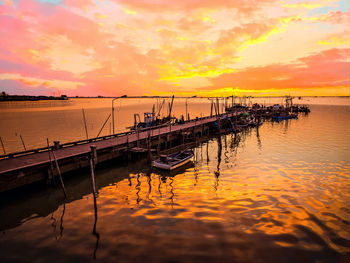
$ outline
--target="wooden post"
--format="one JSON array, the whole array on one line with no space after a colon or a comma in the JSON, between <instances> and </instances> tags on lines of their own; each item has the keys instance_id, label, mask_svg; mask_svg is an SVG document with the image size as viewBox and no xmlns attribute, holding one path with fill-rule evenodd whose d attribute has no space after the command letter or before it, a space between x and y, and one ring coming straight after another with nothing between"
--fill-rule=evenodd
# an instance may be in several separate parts
<instances>
[{"instance_id":1,"label":"wooden post","mask_svg":"<svg viewBox=\"0 0 350 263\"><path fill-rule=\"evenodd\" d=\"M88 139L88 133L86 121L84 108L82 108L82 111L84 124L86 136L86 139Z\"/></svg>"},{"instance_id":2,"label":"wooden post","mask_svg":"<svg viewBox=\"0 0 350 263\"><path fill-rule=\"evenodd\" d=\"M90 156L90 167L92 183L92 187L93 193L92 192L94 204L94 215L95 219L93 229L92 235L93 234L97 237L94 253L93 255L95 260L96 256L96 251L98 246L99 240L99 235L96 231L96 226L98 217L97 210L96 190L95 179L95 166L97 162L97 154L96 147L97 146L94 145L90 146L91 151Z\"/></svg>"},{"instance_id":3,"label":"wooden post","mask_svg":"<svg viewBox=\"0 0 350 263\"><path fill-rule=\"evenodd\" d=\"M127 133L126 135L127 143L126 141L127 145L127 149L129 149L129 135L128 137L129 133Z\"/></svg>"},{"instance_id":4,"label":"wooden post","mask_svg":"<svg viewBox=\"0 0 350 263\"><path fill-rule=\"evenodd\" d=\"M50 152L49 140L47 137L47 141L48 153L50 165L51 177L49 175L49 180L52 180L54 178L54 174L53 165Z\"/></svg>"},{"instance_id":5,"label":"wooden post","mask_svg":"<svg viewBox=\"0 0 350 263\"><path fill-rule=\"evenodd\" d=\"M217 110L217 106L215 105L218 105L214 102L213 104L215 112L216 117L218 114Z\"/></svg>"},{"instance_id":6,"label":"wooden post","mask_svg":"<svg viewBox=\"0 0 350 263\"><path fill-rule=\"evenodd\" d=\"M182 145L184 145L184 133L182 129L181 129L180 133L181 131L182 141Z\"/></svg>"},{"instance_id":7,"label":"wooden post","mask_svg":"<svg viewBox=\"0 0 350 263\"><path fill-rule=\"evenodd\" d=\"M3 150L4 154L6 154L6 152L3 142L2 138L0 135L0 140Z\"/></svg>"},{"instance_id":8,"label":"wooden post","mask_svg":"<svg viewBox=\"0 0 350 263\"><path fill-rule=\"evenodd\" d=\"M220 115L219 100L220 99L216 98L217 103L216 101L217 113L217 115Z\"/></svg>"},{"instance_id":9,"label":"wooden post","mask_svg":"<svg viewBox=\"0 0 350 263\"><path fill-rule=\"evenodd\" d=\"M158 149L157 147L158 156L160 153L160 148L161 144L160 146L161 142L160 128L159 126L158 135Z\"/></svg>"},{"instance_id":10,"label":"wooden post","mask_svg":"<svg viewBox=\"0 0 350 263\"><path fill-rule=\"evenodd\" d=\"M23 139L21 135L22 134L19 135L23 146L25 151L26 151L26 147Z\"/></svg>"},{"instance_id":11,"label":"wooden post","mask_svg":"<svg viewBox=\"0 0 350 263\"><path fill-rule=\"evenodd\" d=\"M55 161L56 166L59 177L60 178L61 186L63 190L65 198L67 198L67 197L64 184L60 169L58 163L56 155L54 151L52 151L53 156Z\"/></svg>"},{"instance_id":12,"label":"wooden post","mask_svg":"<svg viewBox=\"0 0 350 263\"><path fill-rule=\"evenodd\" d=\"M201 136L201 140L202 140L204 132L204 126L202 122L201 127L202 128L201 131L202 129Z\"/></svg>"},{"instance_id":13,"label":"wooden post","mask_svg":"<svg viewBox=\"0 0 350 263\"><path fill-rule=\"evenodd\" d=\"M151 132L149 129L148 134L147 142L148 152L148 156L150 162L152 160L151 147L151 135L150 137Z\"/></svg>"},{"instance_id":14,"label":"wooden post","mask_svg":"<svg viewBox=\"0 0 350 263\"><path fill-rule=\"evenodd\" d=\"M139 127L137 127L137 146L139 149Z\"/></svg>"},{"instance_id":15,"label":"wooden post","mask_svg":"<svg viewBox=\"0 0 350 263\"><path fill-rule=\"evenodd\" d=\"M57 151L60 147L60 142L58 141L54 141L54 147Z\"/></svg>"},{"instance_id":16,"label":"wooden post","mask_svg":"<svg viewBox=\"0 0 350 263\"><path fill-rule=\"evenodd\" d=\"M91 145L93 146L90 146L91 151L90 156L90 169L91 173L92 185L93 195L95 199L96 190L95 179L95 171L94 171L97 158L96 146L95 145ZM96 202L94 202L95 206L95 210L96 208Z\"/></svg>"}]
</instances>

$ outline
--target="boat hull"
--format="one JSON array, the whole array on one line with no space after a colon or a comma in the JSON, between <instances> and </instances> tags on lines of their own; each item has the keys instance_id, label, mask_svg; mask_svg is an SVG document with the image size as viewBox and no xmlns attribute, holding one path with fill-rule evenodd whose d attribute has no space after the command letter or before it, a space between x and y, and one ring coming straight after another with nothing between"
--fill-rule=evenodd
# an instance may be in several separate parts
<instances>
[{"instance_id":1,"label":"boat hull","mask_svg":"<svg viewBox=\"0 0 350 263\"><path fill-rule=\"evenodd\" d=\"M178 168L182 166L191 161L191 159L194 155L192 151L191 152L187 152L186 156L182 158L177 160L172 158L175 158L173 157L168 157L166 162L164 162L164 160L159 159L152 162L152 166L156 168L157 168L170 171Z\"/></svg>"},{"instance_id":2,"label":"boat hull","mask_svg":"<svg viewBox=\"0 0 350 263\"><path fill-rule=\"evenodd\" d=\"M157 168L165 170L170 170L168 171L176 169L186 164L187 162L188 164L191 160L189 157L188 159L178 164L174 165L165 164L160 162L154 161L153 160L152 166Z\"/></svg>"}]
</instances>

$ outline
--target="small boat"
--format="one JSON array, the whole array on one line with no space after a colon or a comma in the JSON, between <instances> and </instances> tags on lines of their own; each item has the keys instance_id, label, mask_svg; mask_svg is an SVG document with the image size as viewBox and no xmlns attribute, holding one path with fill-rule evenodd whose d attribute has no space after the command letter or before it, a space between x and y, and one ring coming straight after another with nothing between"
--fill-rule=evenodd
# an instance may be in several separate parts
<instances>
[{"instance_id":1,"label":"small boat","mask_svg":"<svg viewBox=\"0 0 350 263\"><path fill-rule=\"evenodd\" d=\"M161 155L160 158L152 162L152 166L160 169L169 170L173 170L191 161L191 159L194 155L193 151L191 150L185 150L180 152L179 152L168 155Z\"/></svg>"},{"instance_id":2,"label":"small boat","mask_svg":"<svg viewBox=\"0 0 350 263\"><path fill-rule=\"evenodd\" d=\"M298 115L296 114L288 114L290 115L280 116L276 116L272 117L273 120L278 121L288 119L293 119L298 117Z\"/></svg>"}]
</instances>

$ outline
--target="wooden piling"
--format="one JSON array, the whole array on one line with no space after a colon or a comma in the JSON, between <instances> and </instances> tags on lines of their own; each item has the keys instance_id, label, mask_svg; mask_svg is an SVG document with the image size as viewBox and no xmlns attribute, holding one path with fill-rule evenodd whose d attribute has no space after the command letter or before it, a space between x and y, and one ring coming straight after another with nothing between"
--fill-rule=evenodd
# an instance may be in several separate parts
<instances>
[{"instance_id":1,"label":"wooden piling","mask_svg":"<svg viewBox=\"0 0 350 263\"><path fill-rule=\"evenodd\" d=\"M86 121L85 112L83 107L82 110L84 124L86 136L86 139L88 139L88 133Z\"/></svg>"},{"instance_id":2,"label":"wooden piling","mask_svg":"<svg viewBox=\"0 0 350 263\"><path fill-rule=\"evenodd\" d=\"M139 135L139 127L137 127L137 147L138 149L140 147L139 142L139 138L140 140Z\"/></svg>"},{"instance_id":3,"label":"wooden piling","mask_svg":"<svg viewBox=\"0 0 350 263\"><path fill-rule=\"evenodd\" d=\"M51 179L55 178L54 177L54 174L53 165L50 152L49 140L47 137L47 141L48 153L50 166L51 176L48 176L48 179L51 181L55 181Z\"/></svg>"},{"instance_id":4,"label":"wooden piling","mask_svg":"<svg viewBox=\"0 0 350 263\"><path fill-rule=\"evenodd\" d=\"M54 141L54 149L57 150L60 148L60 141Z\"/></svg>"},{"instance_id":5,"label":"wooden piling","mask_svg":"<svg viewBox=\"0 0 350 263\"><path fill-rule=\"evenodd\" d=\"M96 228L98 216L97 209L96 191L95 178L95 166L97 162L97 154L96 147L97 146L93 145L91 146L90 147L91 151L90 156L90 167L92 183L92 192L94 204L94 222L92 234L95 236L96 236L96 243L93 255L93 258L96 259L96 252L98 247L99 241L99 237L100 239L99 233L96 232Z\"/></svg>"},{"instance_id":6,"label":"wooden piling","mask_svg":"<svg viewBox=\"0 0 350 263\"><path fill-rule=\"evenodd\" d=\"M65 198L67 198L66 192L63 180L60 169L58 163L57 158L54 151L52 151L53 156L55 161L56 167L60 180L62 189L64 193Z\"/></svg>"},{"instance_id":7,"label":"wooden piling","mask_svg":"<svg viewBox=\"0 0 350 263\"><path fill-rule=\"evenodd\" d=\"M94 171L97 158L96 147L97 146L93 145L91 146L90 147L91 151L89 160L90 162L90 167L92 183L92 187L94 198L96 194L95 176L95 171ZM97 210L96 206L96 202L95 205L95 209Z\"/></svg>"},{"instance_id":8,"label":"wooden piling","mask_svg":"<svg viewBox=\"0 0 350 263\"><path fill-rule=\"evenodd\" d=\"M152 161L151 146L151 132L149 129L148 133L147 144L148 153L148 157L149 161Z\"/></svg>"},{"instance_id":9,"label":"wooden piling","mask_svg":"<svg viewBox=\"0 0 350 263\"><path fill-rule=\"evenodd\" d=\"M161 137L160 132L160 128L159 126L158 133L158 145L157 150L158 156L160 153L161 144L160 146L161 143Z\"/></svg>"}]
</instances>

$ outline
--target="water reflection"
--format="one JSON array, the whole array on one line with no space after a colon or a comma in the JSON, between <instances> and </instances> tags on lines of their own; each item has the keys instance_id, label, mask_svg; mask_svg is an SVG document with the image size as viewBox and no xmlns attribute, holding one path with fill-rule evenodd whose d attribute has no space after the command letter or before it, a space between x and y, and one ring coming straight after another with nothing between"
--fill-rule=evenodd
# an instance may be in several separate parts
<instances>
[{"instance_id":1,"label":"water reflection","mask_svg":"<svg viewBox=\"0 0 350 263\"><path fill-rule=\"evenodd\" d=\"M137 179L137 183L135 187L135 188L137 191L136 190L137 199L136 199L138 206L139 204L142 200L140 197L141 185L140 177L140 173L138 173L136 179Z\"/></svg>"},{"instance_id":2,"label":"water reflection","mask_svg":"<svg viewBox=\"0 0 350 263\"><path fill-rule=\"evenodd\" d=\"M87 171L64 178L69 200L63 201L60 189L40 190L36 193L24 194L18 201L1 198L0 210L1 216L0 228L7 231L1 234L0 245L3 249L2 258L4 262L23 261L23 256L29 261L52 261L53 255L60 255L66 261L88 261L92 258L97 261L144 262L166 262L174 258L181 262L222 261L232 262L280 262L286 259L291 262L345 262L349 258L350 238L349 180L350 168L350 128L347 124L350 120L350 115L336 115L325 108L311 113L310 117L283 123L264 123L260 128L241 133L224 135L204 143L197 148L195 161L179 170L169 173L153 170L144 162L122 166L102 166L97 168L96 179L98 183L98 218L96 210L93 227L88 223L92 221L91 179ZM86 234L93 237L94 250ZM22 251L21 255L14 253L14 249ZM333 124L324 126L325 121ZM59 242L52 235L53 230Z\"/></svg>"},{"instance_id":3,"label":"water reflection","mask_svg":"<svg viewBox=\"0 0 350 263\"><path fill-rule=\"evenodd\" d=\"M97 210L97 203L96 196L97 195L93 194L94 206L94 222L93 227L92 234L96 239L96 241L93 253L93 259L96 260L96 254L99 244L100 236L99 232L96 231L98 217Z\"/></svg>"},{"instance_id":4,"label":"water reflection","mask_svg":"<svg viewBox=\"0 0 350 263\"><path fill-rule=\"evenodd\" d=\"M173 177L169 177L170 183L169 182L170 190L170 195L169 199L171 200L171 208L175 208L173 207L174 203L174 189L173 182L174 184L174 179Z\"/></svg>"},{"instance_id":5,"label":"water reflection","mask_svg":"<svg viewBox=\"0 0 350 263\"><path fill-rule=\"evenodd\" d=\"M257 144L260 151L261 151L262 147L260 136L259 131L259 125L258 127L257 125L256 130Z\"/></svg>"},{"instance_id":6,"label":"water reflection","mask_svg":"<svg viewBox=\"0 0 350 263\"><path fill-rule=\"evenodd\" d=\"M220 167L221 162L222 148L222 143L221 141L222 139L220 135L217 139L217 161L216 171L214 171L215 177L216 178L214 186L215 192L216 192L219 185Z\"/></svg>"},{"instance_id":7,"label":"water reflection","mask_svg":"<svg viewBox=\"0 0 350 263\"><path fill-rule=\"evenodd\" d=\"M64 227L63 226L63 220L66 208L66 204L64 203L63 202L63 206L62 213L60 219L60 232L59 237L60 235L59 239L62 238L63 234Z\"/></svg>"}]
</instances>

